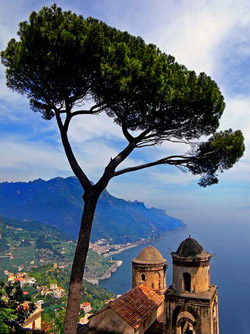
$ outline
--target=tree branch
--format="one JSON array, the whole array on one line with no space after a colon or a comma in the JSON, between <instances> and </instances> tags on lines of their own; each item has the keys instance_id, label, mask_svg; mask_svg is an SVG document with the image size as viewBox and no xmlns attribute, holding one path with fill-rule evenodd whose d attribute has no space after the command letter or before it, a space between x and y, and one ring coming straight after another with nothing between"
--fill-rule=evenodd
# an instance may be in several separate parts
<instances>
[{"instance_id":1,"label":"tree branch","mask_svg":"<svg viewBox=\"0 0 250 334\"><path fill-rule=\"evenodd\" d=\"M141 143L136 146L137 148L150 147L154 146L157 144L155 142L149 141L147 142L149 143L145 142L145 144Z\"/></svg>"},{"instance_id":2,"label":"tree branch","mask_svg":"<svg viewBox=\"0 0 250 334\"><path fill-rule=\"evenodd\" d=\"M177 167L179 167L184 164L184 168L187 163L193 163L197 160L203 159L207 157L211 156L217 152L219 151L217 150L213 150L215 151L207 152L208 153L201 155L203 156L189 156L175 155L164 158L153 162L140 165L123 169L118 171L114 173L114 177L115 176L121 175L126 173L143 169L155 166L164 164L173 165Z\"/></svg>"},{"instance_id":3,"label":"tree branch","mask_svg":"<svg viewBox=\"0 0 250 334\"><path fill-rule=\"evenodd\" d=\"M93 106L88 110L76 110L76 111L71 113L71 117L73 117L79 115L86 115L90 114L91 115L96 114L100 112L106 108L106 106L104 106L100 108L101 104L98 104ZM67 114L68 112L67 107L66 109L58 110L59 114ZM100 109L97 109L98 108Z\"/></svg>"},{"instance_id":4,"label":"tree branch","mask_svg":"<svg viewBox=\"0 0 250 334\"><path fill-rule=\"evenodd\" d=\"M54 109L55 111L56 118L59 130L60 130L60 133L62 133L64 129L63 123L60 116L60 112L57 111L59 110Z\"/></svg>"},{"instance_id":5,"label":"tree branch","mask_svg":"<svg viewBox=\"0 0 250 334\"><path fill-rule=\"evenodd\" d=\"M145 130L141 133L141 134L136 137L135 138L136 143L138 143L144 139L145 137L146 139L146 135L152 131L149 129Z\"/></svg>"},{"instance_id":6,"label":"tree branch","mask_svg":"<svg viewBox=\"0 0 250 334\"><path fill-rule=\"evenodd\" d=\"M92 109L86 110L78 110L74 112L70 115L72 115L72 117L79 115L92 115L97 114L106 108L104 107L96 110L90 110Z\"/></svg>"},{"instance_id":7,"label":"tree branch","mask_svg":"<svg viewBox=\"0 0 250 334\"><path fill-rule=\"evenodd\" d=\"M158 144L164 141L166 141L174 143L190 145L195 144L187 140L181 139L170 139L169 136L167 136L165 137L155 138L155 140L153 139L144 139L140 141L141 142L137 144L137 148L141 148L151 146L155 146L158 142Z\"/></svg>"},{"instance_id":8,"label":"tree branch","mask_svg":"<svg viewBox=\"0 0 250 334\"><path fill-rule=\"evenodd\" d=\"M106 105L102 106L102 105L103 104L99 103L93 106L88 110L78 110L72 113L72 117L77 115L86 114L84 115L89 114L96 114L100 112L106 108ZM99 108L100 107L102 108Z\"/></svg>"},{"instance_id":9,"label":"tree branch","mask_svg":"<svg viewBox=\"0 0 250 334\"><path fill-rule=\"evenodd\" d=\"M181 156L175 155L177 156L170 156L153 162L140 165L123 169L118 171L114 173L114 176L116 176L130 172L139 170L155 166L163 164L176 165L180 165L194 160L194 157L189 157ZM177 160L172 160L175 159Z\"/></svg>"},{"instance_id":10,"label":"tree branch","mask_svg":"<svg viewBox=\"0 0 250 334\"><path fill-rule=\"evenodd\" d=\"M127 142L132 142L135 138L129 133L126 124L125 126L125 122L122 122L122 130L124 137L129 141Z\"/></svg>"},{"instance_id":11,"label":"tree branch","mask_svg":"<svg viewBox=\"0 0 250 334\"><path fill-rule=\"evenodd\" d=\"M66 134L67 133L69 126L70 121L72 117L72 114L69 112L67 112L67 115L64 123L63 130Z\"/></svg>"},{"instance_id":12,"label":"tree branch","mask_svg":"<svg viewBox=\"0 0 250 334\"><path fill-rule=\"evenodd\" d=\"M56 111L56 118L59 129L60 130L61 138L66 155L69 163L75 175L78 179L80 183L85 191L90 189L92 186L90 181L79 165L75 157L68 139L67 132L69 124L71 117L69 113L67 116L64 124L64 126L60 116L60 112Z\"/></svg>"},{"instance_id":13,"label":"tree branch","mask_svg":"<svg viewBox=\"0 0 250 334\"><path fill-rule=\"evenodd\" d=\"M76 111L72 113L71 112L72 117L79 115L90 115L95 114L89 110L78 110Z\"/></svg>"},{"instance_id":14,"label":"tree branch","mask_svg":"<svg viewBox=\"0 0 250 334\"><path fill-rule=\"evenodd\" d=\"M115 170L119 164L121 164L129 155L134 149L136 146L136 144L134 143L130 143L113 159L112 159L106 167L102 176L96 184L95 186L98 191L101 192L107 185L110 180L115 174Z\"/></svg>"}]
</instances>

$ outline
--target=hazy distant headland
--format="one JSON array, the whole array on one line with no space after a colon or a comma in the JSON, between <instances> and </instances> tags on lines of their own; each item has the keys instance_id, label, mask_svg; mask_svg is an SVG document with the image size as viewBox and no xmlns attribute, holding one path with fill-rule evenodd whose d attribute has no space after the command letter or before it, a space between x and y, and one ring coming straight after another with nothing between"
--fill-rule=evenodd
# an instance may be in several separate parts
<instances>
[{"instance_id":1,"label":"hazy distant headland","mask_svg":"<svg viewBox=\"0 0 250 334\"><path fill-rule=\"evenodd\" d=\"M31 221L35 220L57 228L59 230L64 232L69 238L76 239L78 234L83 203L82 198L82 189L78 181L75 177L64 178L58 177L47 181L40 179L28 182L6 182L0 183L0 214L8 218ZM180 220L167 215L164 210L153 208L148 208L141 202L132 202L117 198L113 196L106 190L104 190L99 200L95 216L91 237L91 241L95 242L100 239L109 239L109 242L115 244L124 244L130 242L136 243L141 241L141 239L157 239L161 235L185 227L185 224Z\"/></svg>"}]
</instances>

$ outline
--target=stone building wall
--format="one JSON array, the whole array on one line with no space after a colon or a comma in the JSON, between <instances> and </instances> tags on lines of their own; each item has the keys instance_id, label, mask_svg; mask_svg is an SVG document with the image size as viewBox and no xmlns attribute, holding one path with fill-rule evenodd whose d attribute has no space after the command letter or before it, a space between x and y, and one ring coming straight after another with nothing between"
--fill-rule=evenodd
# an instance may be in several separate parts
<instances>
[{"instance_id":1,"label":"stone building wall","mask_svg":"<svg viewBox=\"0 0 250 334\"><path fill-rule=\"evenodd\" d=\"M132 276L132 287L134 287L141 284L144 284L151 289L157 293L164 293L166 289L166 265L138 264L133 263Z\"/></svg>"},{"instance_id":2,"label":"stone building wall","mask_svg":"<svg viewBox=\"0 0 250 334\"><path fill-rule=\"evenodd\" d=\"M210 287L210 268L208 260L207 262L202 263L204 262L199 263L199 265L195 266L179 265L174 263L173 266L173 288L179 291L185 291L184 282L184 278L183 274L188 273L190 274L191 279L191 283L190 292L200 293L203 292L207 291Z\"/></svg>"},{"instance_id":3,"label":"stone building wall","mask_svg":"<svg viewBox=\"0 0 250 334\"><path fill-rule=\"evenodd\" d=\"M203 299L199 299L199 295L197 295L197 298L188 298L187 294L184 295L173 292L172 296L166 296L166 316L165 314L166 323L164 331L165 334L181 334L181 324L187 321L193 326L193 334L219 334L218 321L218 300L217 291L215 287L213 287L213 291L210 292L212 298Z\"/></svg>"},{"instance_id":4,"label":"stone building wall","mask_svg":"<svg viewBox=\"0 0 250 334\"><path fill-rule=\"evenodd\" d=\"M101 331L105 333L130 334L134 334L134 330L129 324L116 314L113 310L109 309L108 309L90 318L89 325L90 330L96 330Z\"/></svg>"}]
</instances>

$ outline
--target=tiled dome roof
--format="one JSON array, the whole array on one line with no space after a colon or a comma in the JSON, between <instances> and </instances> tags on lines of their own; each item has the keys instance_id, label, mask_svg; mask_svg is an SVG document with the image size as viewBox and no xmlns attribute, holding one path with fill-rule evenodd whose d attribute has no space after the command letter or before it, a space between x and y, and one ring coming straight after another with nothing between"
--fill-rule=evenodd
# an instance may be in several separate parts
<instances>
[{"instance_id":1,"label":"tiled dome roof","mask_svg":"<svg viewBox=\"0 0 250 334\"><path fill-rule=\"evenodd\" d=\"M155 264L158 263L166 262L166 261L158 250L152 246L148 246L139 253L139 255L132 261L139 263Z\"/></svg>"}]
</instances>

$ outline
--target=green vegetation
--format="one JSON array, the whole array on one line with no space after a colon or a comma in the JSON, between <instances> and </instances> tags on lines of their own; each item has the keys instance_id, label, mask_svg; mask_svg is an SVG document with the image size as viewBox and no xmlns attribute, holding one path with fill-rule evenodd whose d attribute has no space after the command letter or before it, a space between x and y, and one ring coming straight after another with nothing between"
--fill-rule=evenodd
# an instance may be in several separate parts
<instances>
[{"instance_id":1,"label":"green vegetation","mask_svg":"<svg viewBox=\"0 0 250 334\"><path fill-rule=\"evenodd\" d=\"M29 272L29 276L36 278L36 285L40 286L45 285L49 286L52 283L57 283L57 285L62 287L68 290L70 273L70 269L54 268L50 265L46 265L39 268L34 268ZM82 302L87 301L91 302L96 301L102 302L112 297L112 294L106 290L100 288L96 285L94 285L84 280L83 283L83 290L82 288L83 293L81 298ZM35 298L38 300L45 297L39 296ZM52 299L53 297L48 296Z\"/></svg>"},{"instance_id":2,"label":"green vegetation","mask_svg":"<svg viewBox=\"0 0 250 334\"><path fill-rule=\"evenodd\" d=\"M54 269L52 265L50 264L46 264L48 265L41 266L38 268L33 268L30 272L29 270L29 275L30 277L34 277L36 280L36 285L40 286L44 285L48 286L53 283L57 283L58 285L63 287L68 285L67 284L69 279L69 270L56 268Z\"/></svg>"},{"instance_id":3,"label":"green vegetation","mask_svg":"<svg viewBox=\"0 0 250 334\"><path fill-rule=\"evenodd\" d=\"M56 298L51 295L43 296L37 292L34 294L32 294L32 300L36 301L41 300L45 301L43 305L44 311L42 314L42 321L49 325L50 331L53 331L54 328L58 329L56 333L61 333L63 326L63 322L65 314L65 306L67 301L67 297L65 296L61 298ZM54 268L50 265L46 265L39 268L34 268L30 273L29 271L29 276L36 278L37 282L35 283L39 286L48 286L52 283L57 283L57 285L62 287L68 291L70 273L69 269ZM84 280L83 281L81 303L88 301L90 302L94 312L104 305L106 301L113 297L113 294L104 289L103 289ZM79 318L83 316L82 312L79 317ZM24 289L27 291L27 288Z\"/></svg>"},{"instance_id":4,"label":"green vegetation","mask_svg":"<svg viewBox=\"0 0 250 334\"><path fill-rule=\"evenodd\" d=\"M25 299L19 282L11 283L7 283L1 282L0 285L0 334L19 333L23 333L21 325L22 325L27 317L35 310L35 306L33 302L29 302L28 307L24 307L22 304L24 303Z\"/></svg>"},{"instance_id":5,"label":"green vegetation","mask_svg":"<svg viewBox=\"0 0 250 334\"><path fill-rule=\"evenodd\" d=\"M105 274L107 271L112 265L109 258L102 256L95 252L91 251L88 252L88 253L85 270L86 270L85 273L88 274L89 274L93 277L99 277Z\"/></svg>"},{"instance_id":6,"label":"green vegetation","mask_svg":"<svg viewBox=\"0 0 250 334\"><path fill-rule=\"evenodd\" d=\"M48 311L44 312L43 311L42 319L44 328L46 328L46 332L49 333L63 334L63 329L65 314L65 309L56 308L54 309L49 309Z\"/></svg>"},{"instance_id":7,"label":"green vegetation","mask_svg":"<svg viewBox=\"0 0 250 334\"><path fill-rule=\"evenodd\" d=\"M38 222L25 222L0 217L0 231L2 246L0 256L6 256L1 259L1 271L0 276L5 277L3 271L6 269L13 272L17 272L17 266L24 265L23 269L32 277L36 278L36 286L28 286L24 287L23 290L28 292L26 299L35 301L44 300L42 319L49 332L62 333L63 324L67 299L66 295L61 298L56 298L51 295L41 296L37 290L37 286L50 286L51 283L56 283L67 291L69 287L70 268L75 246L73 242L69 240L60 232L53 228ZM83 303L87 301L91 302L93 310L97 310L104 305L105 301L111 298L112 294L107 291L83 280L83 291L81 301ZM89 250L86 267L86 271L90 277L102 276L113 264L109 259ZM15 312L11 308L3 307L0 313L0 333L9 333L9 326L5 324L12 320L18 320ZM65 268L54 268L52 264L56 262L58 266L62 265ZM39 262L42 257L47 264ZM22 291L19 286L18 290L23 297ZM8 254L12 254L13 258L12 260ZM15 321L15 326L18 326Z\"/></svg>"},{"instance_id":8,"label":"green vegetation","mask_svg":"<svg viewBox=\"0 0 250 334\"><path fill-rule=\"evenodd\" d=\"M19 266L23 265L23 271L30 271L35 267L39 267L45 263L56 263L65 267L70 267L73 257L75 248L75 244L62 233L53 228L38 222L31 222L8 219L0 216L0 225L1 245L4 245L0 251L1 263L0 279L4 278L3 270L8 270L15 273ZM90 277L98 277L103 275L113 264L109 259L98 254L92 251L89 251L86 265L86 269ZM39 262L42 258L43 262Z\"/></svg>"},{"instance_id":9,"label":"green vegetation","mask_svg":"<svg viewBox=\"0 0 250 334\"><path fill-rule=\"evenodd\" d=\"M34 308L33 302L41 300L44 302L43 307L44 311L42 314L43 327L47 329L49 333L52 332L61 333L62 331L65 313L65 309L67 301L67 297L65 294L62 298L57 298L52 295L40 295L38 287L45 286L49 287L51 283L55 283L63 288L67 291L69 286L69 282L70 272L69 268L65 269L61 268L54 268L51 264L47 264L38 268L33 268L28 274L36 279L36 286L26 286L21 289L19 282L13 284L11 283L1 283L0 294L0 333L6 334L10 332L10 327L17 328L22 332L22 331L18 324L22 324ZM104 289L103 289L84 280L83 283L81 302L82 303L89 301L94 312L104 305L106 301L113 297L113 294ZM17 306L25 301L31 301L29 311L19 307ZM24 299L23 291L29 292ZM81 312L79 319L84 316L84 312ZM5 300L5 297L10 298L7 304ZM18 312L16 312L16 307L18 307Z\"/></svg>"},{"instance_id":10,"label":"green vegetation","mask_svg":"<svg viewBox=\"0 0 250 334\"><path fill-rule=\"evenodd\" d=\"M2 270L7 270L16 272L18 267L22 265L27 272L33 266L40 265L40 258L43 261L66 262L66 263L71 261L74 251L74 245L60 232L53 228L37 222L33 222L21 221L0 217L0 228L1 242L4 247L0 253L0 255L4 261L1 267ZM67 247L67 253L61 254L62 249ZM4 274L1 271L1 276Z\"/></svg>"}]
</instances>

